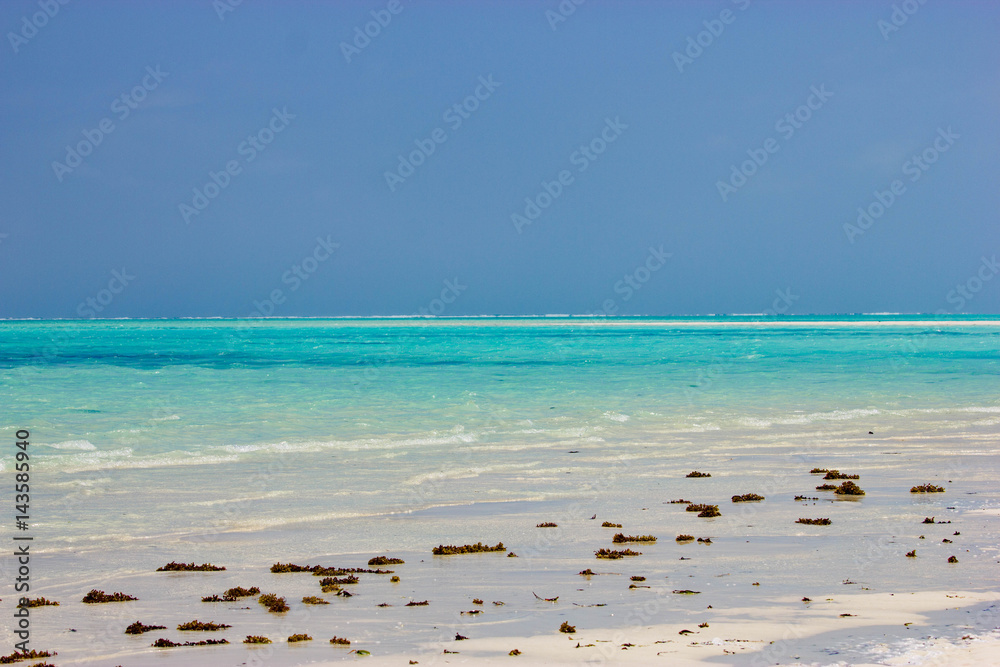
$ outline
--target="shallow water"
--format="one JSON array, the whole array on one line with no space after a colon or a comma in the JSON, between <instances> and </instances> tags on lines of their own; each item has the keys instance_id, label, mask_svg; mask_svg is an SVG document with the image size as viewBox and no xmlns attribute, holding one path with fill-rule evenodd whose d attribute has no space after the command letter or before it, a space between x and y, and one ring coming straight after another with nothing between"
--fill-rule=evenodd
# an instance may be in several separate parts
<instances>
[{"instance_id":1,"label":"shallow water","mask_svg":"<svg viewBox=\"0 0 1000 667\"><path fill-rule=\"evenodd\" d=\"M32 430L33 594L59 599L63 606L33 611L33 647L58 649L61 658L163 662L162 652L146 648L156 636L223 635L237 646L167 650L165 659L245 662L253 650L237 644L247 634L312 633L315 646L274 645L269 662L286 665L341 655L325 641L336 633L377 654L404 652L460 634L472 636L519 636L553 631L563 619L587 627L619 627L633 611L661 598L653 622L693 619L710 603L714 608L755 606L788 596L831 596L843 590L995 589L997 517L977 511L1000 506L996 485L1000 325L980 318L881 323L860 318L768 324L737 317L699 320L587 322L576 320L410 320L0 322L0 389L8 414L0 463L11 472L15 430ZM355 597L312 609L297 600L320 592L310 574L271 575L267 568L276 561L359 567L381 552L403 557L398 585L379 575L363 575ZM199 599L235 585L255 585L288 597L291 621L281 621L253 602L206 604ZM618 531L599 527L604 519L623 524L624 533L657 535L657 544L631 545L642 557L600 562L592 554ZM860 474L866 497L835 501L807 471L816 465ZM505 544L520 555L430 556L433 545L479 541ZM141 601L93 608L78 601L92 587L129 592ZM153 574L170 560L220 563L229 569L220 573ZM723 517L703 520L666 501L676 498L720 504ZM223 633L178 633L172 626L196 618L234 624ZM120 634L134 619L170 628L136 638ZM927 481L947 486L946 494L910 495L909 487ZM751 492L765 494L765 502L733 505L730 495ZM713 538L712 545L674 543L681 532ZM833 518L830 527L795 524L799 516ZM484 614L463 617L475 596L485 599ZM627 589L632 574L646 576L651 589ZM4 583L12 581L10 556L0 561ZM431 599L429 607L403 608L408 599ZM685 479L693 468L713 473L710 479ZM586 579L575 574L588 567L608 574ZM698 596L672 596L673 588L701 590ZM532 592L561 599L556 605L534 599ZM953 524L921 525L924 515ZM541 521L556 521L558 529L534 528Z\"/></svg>"}]
</instances>

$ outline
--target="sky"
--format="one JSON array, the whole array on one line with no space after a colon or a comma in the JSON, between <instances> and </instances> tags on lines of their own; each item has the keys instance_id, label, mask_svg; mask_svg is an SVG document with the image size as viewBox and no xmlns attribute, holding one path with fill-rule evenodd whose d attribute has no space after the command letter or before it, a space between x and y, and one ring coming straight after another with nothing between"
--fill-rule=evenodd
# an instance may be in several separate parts
<instances>
[{"instance_id":1,"label":"sky","mask_svg":"<svg viewBox=\"0 0 1000 667\"><path fill-rule=\"evenodd\" d=\"M0 318L188 317L554 314L665 315L728 313L826 314L867 312L992 313L1000 312L1000 123L1000 3L927 0L842 2L555 0L478 2L206 0L117 1L6 0L0 4Z\"/></svg>"}]
</instances>

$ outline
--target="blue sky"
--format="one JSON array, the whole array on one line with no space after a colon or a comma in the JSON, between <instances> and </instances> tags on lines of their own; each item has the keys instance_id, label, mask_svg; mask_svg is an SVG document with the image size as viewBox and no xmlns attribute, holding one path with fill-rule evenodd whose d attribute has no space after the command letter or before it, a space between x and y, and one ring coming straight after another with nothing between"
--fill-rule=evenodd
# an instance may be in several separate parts
<instances>
[{"instance_id":1,"label":"blue sky","mask_svg":"<svg viewBox=\"0 0 1000 667\"><path fill-rule=\"evenodd\" d=\"M177 316L604 313L623 314L915 312L996 312L1000 310L999 227L1000 5L990 2L767 2L756 0L685 2L299 2L248 0L130 2L9 0L0 5L0 105L4 121L0 128L0 317Z\"/></svg>"}]
</instances>

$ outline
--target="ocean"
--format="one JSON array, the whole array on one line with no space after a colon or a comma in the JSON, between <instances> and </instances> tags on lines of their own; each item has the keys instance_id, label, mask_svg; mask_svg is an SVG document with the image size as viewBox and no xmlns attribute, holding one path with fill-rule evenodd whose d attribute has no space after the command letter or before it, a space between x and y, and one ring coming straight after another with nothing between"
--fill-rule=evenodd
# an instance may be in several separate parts
<instances>
[{"instance_id":1,"label":"ocean","mask_svg":"<svg viewBox=\"0 0 1000 667\"><path fill-rule=\"evenodd\" d=\"M287 632L258 604L215 607L198 599L240 584L287 595L295 624L317 637L316 646L275 646L271 665L335 659L325 635L343 635L374 654L430 651L461 627L476 636L531 636L569 618L582 626L617 628L650 590L627 589L628 577L579 577L578 570L623 565L595 560L593 550L611 543L602 519L660 538L627 564L661 586L713 588L731 607L770 603L806 589L840 592L846 579L873 591L958 587L964 590L996 589L997 434L1000 430L1000 321L990 317L881 315L782 319L730 316L690 318L527 318L0 321L0 388L4 409L0 470L12 477L17 430L30 431L33 594L61 600L61 607L36 610L32 645L87 664L164 664L149 636L127 637L117 625L168 619L159 636L178 637L170 624L194 618L230 619L232 647L191 648L176 660L247 662L242 635ZM362 575L355 597L312 609L296 602L320 591L311 575L269 574L272 562L362 567L379 553L405 558L397 585L378 575ZM958 569L895 557L923 530L917 515L967 519ZM867 496L843 503L815 490L814 466L858 472ZM500 541L520 559L494 554L434 558L432 546ZM140 602L89 607L79 600L91 587L133 593ZM705 594L658 610L655 622L689 618L707 604ZM679 498L721 505L723 517L697 520L668 502ZM155 567L175 561L226 565L223 573L154 574ZM9 555L2 560L3 613L11 612L15 563ZM712 536L713 544L678 547L673 536L682 529ZM728 496L751 491L768 497L738 510ZM803 513L834 517L828 528L795 524ZM911 485L941 482L946 494L909 494ZM484 614L463 616L474 597L487 597ZM539 603L530 593L551 597L558 592L565 604ZM919 549L952 553L937 538ZM843 651L862 651L863 642L843 640ZM402 608L407 600L426 600L428 609ZM684 477L695 468L713 474L704 480ZM699 557L680 563L680 547ZM15 532L11 507L6 540Z\"/></svg>"}]
</instances>

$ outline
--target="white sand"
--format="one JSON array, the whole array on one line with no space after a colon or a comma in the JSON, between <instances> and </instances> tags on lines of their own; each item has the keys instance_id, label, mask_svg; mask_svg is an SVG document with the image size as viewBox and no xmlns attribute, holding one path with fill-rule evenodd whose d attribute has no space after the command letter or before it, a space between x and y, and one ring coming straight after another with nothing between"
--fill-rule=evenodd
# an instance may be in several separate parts
<instances>
[{"instance_id":1,"label":"white sand","mask_svg":"<svg viewBox=\"0 0 1000 667\"><path fill-rule=\"evenodd\" d=\"M405 655L373 656L365 662L372 665L407 665L411 659L422 665L500 664L511 665L596 664L659 664L675 666L722 664L758 665L847 664L835 656L824 662L788 660L783 657L798 642L823 635L839 636L868 629L867 635L878 637L877 626L912 624L913 640L893 646L878 647L883 655L873 657L871 662L849 664L861 665L1000 665L1000 632L966 635L958 623L953 626L955 636L969 639L927 638L927 632L919 626L928 622L928 613L969 607L977 604L981 607L1000 601L1000 593L977 593L936 591L897 595L886 593L837 595L832 601L819 600L803 605L799 612L789 608L788 599L771 608L715 609L704 611L708 628L699 628L697 624L639 625L611 630L582 628L570 635L554 632L528 638L492 638L440 643ZM515 647L522 652L516 659L506 655ZM692 630L694 634L678 635L684 629ZM445 649L459 652L444 655ZM340 662L325 662L317 664L334 665ZM842 618L843 612L855 615ZM1000 617L993 613L997 625Z\"/></svg>"}]
</instances>

